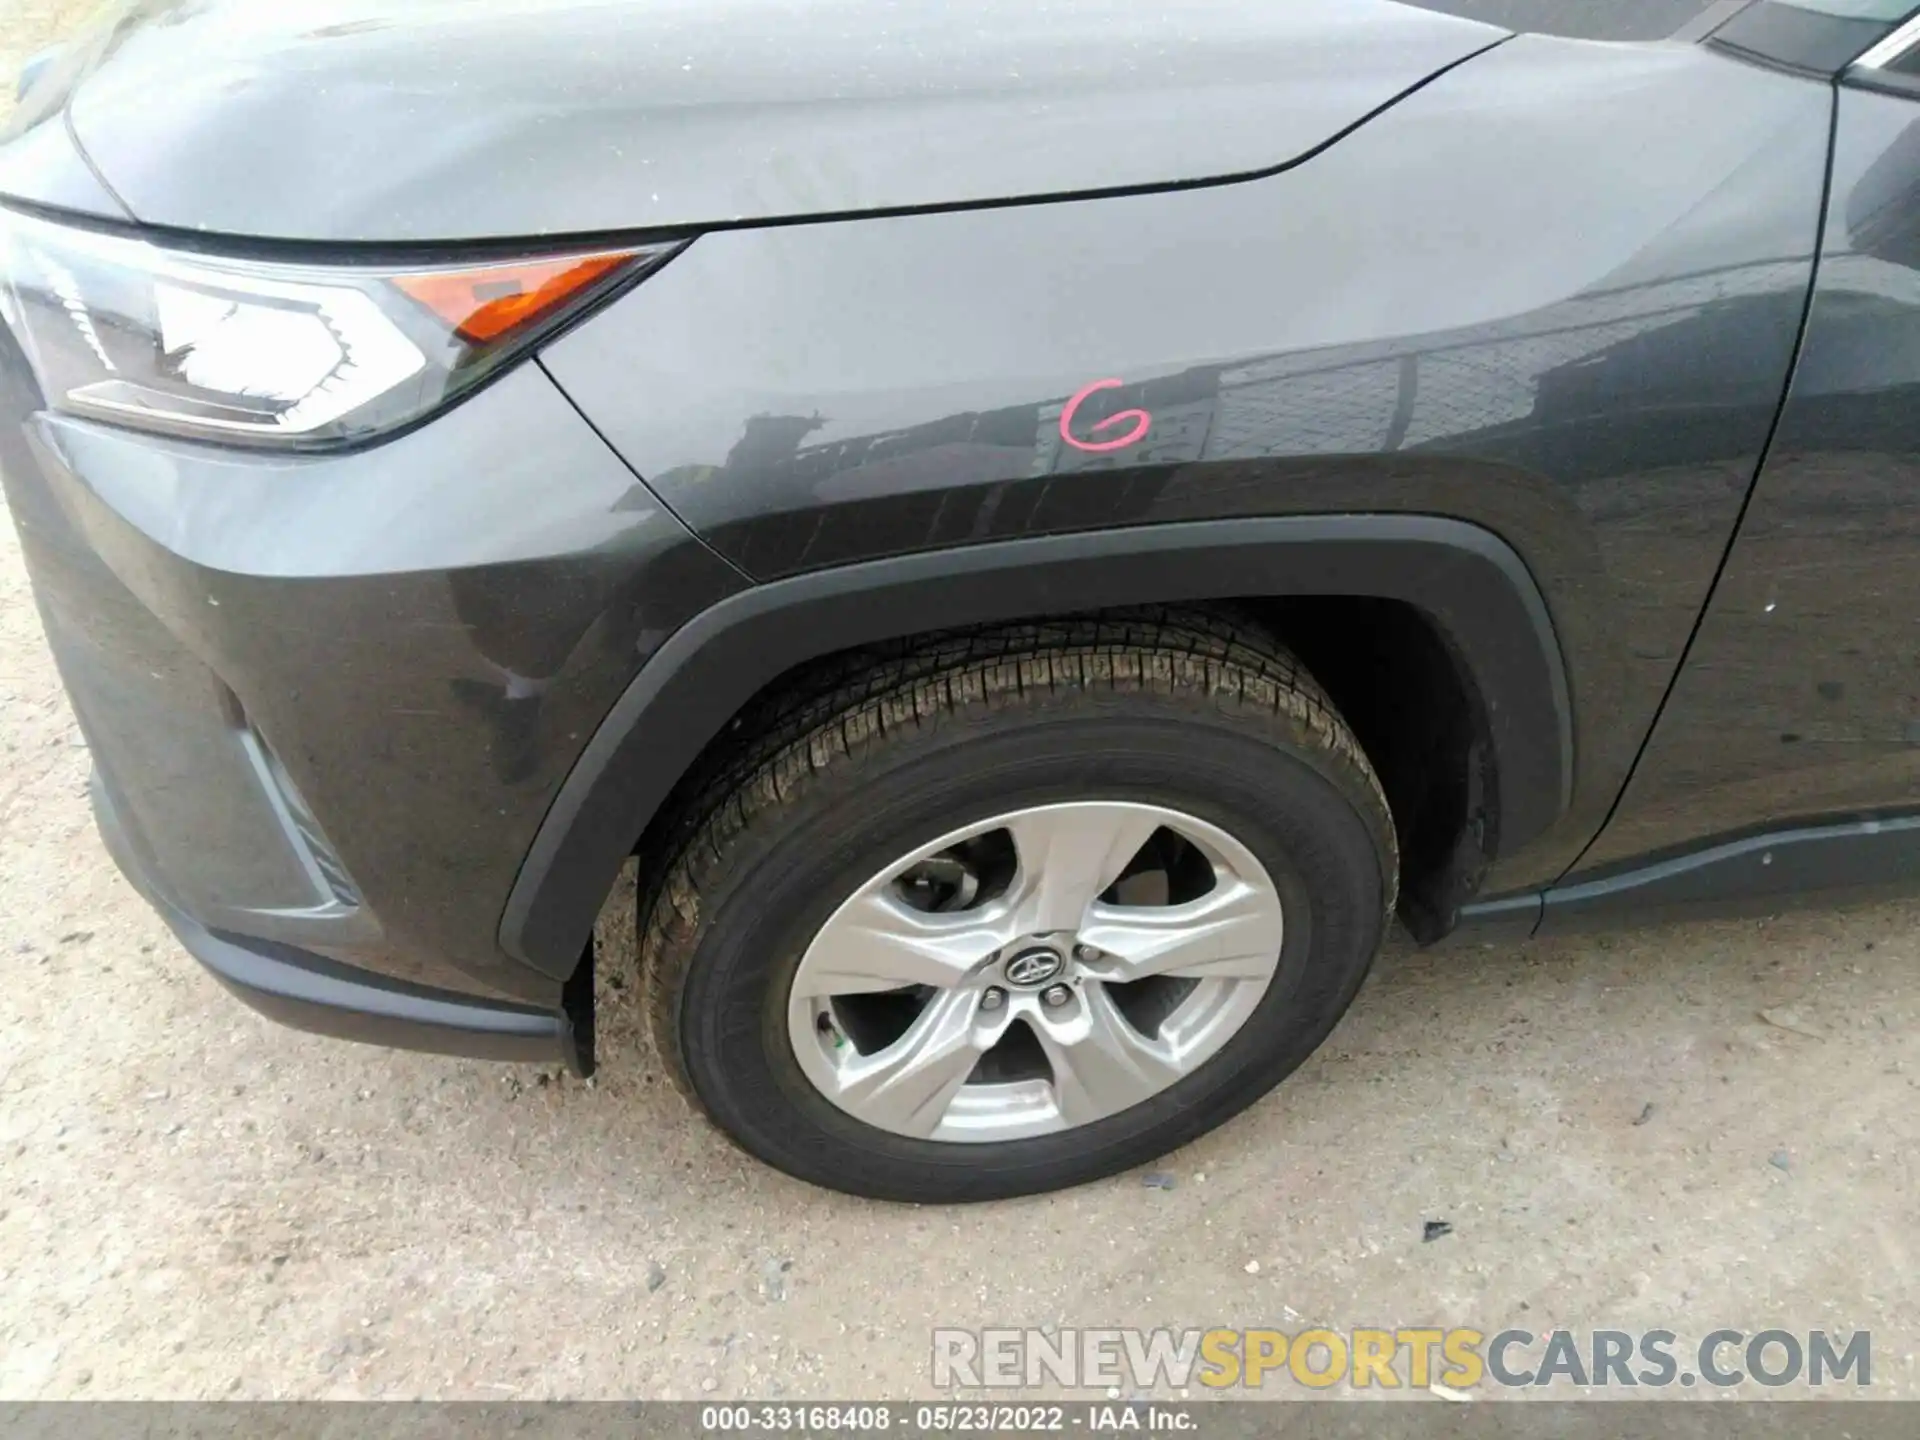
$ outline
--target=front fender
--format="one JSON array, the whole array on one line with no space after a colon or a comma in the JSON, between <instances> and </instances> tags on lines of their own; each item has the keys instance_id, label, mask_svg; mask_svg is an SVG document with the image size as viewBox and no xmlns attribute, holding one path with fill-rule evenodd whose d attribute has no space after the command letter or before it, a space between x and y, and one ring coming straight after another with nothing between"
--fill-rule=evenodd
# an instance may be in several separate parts
<instances>
[{"instance_id":1,"label":"front fender","mask_svg":"<svg viewBox=\"0 0 1920 1440\"><path fill-rule=\"evenodd\" d=\"M1778 414L1807 303L1831 121L1831 87L1683 44L1618 45L1520 36L1441 76L1301 165L1259 180L1126 197L706 233L636 290L544 352L550 372L669 507L728 560L759 581L891 556L1031 537L1191 521L1358 512L1453 516L1500 536L1535 576L1564 648L1579 744L1573 809L1549 837L1503 855L1484 880L1489 890L1534 888L1561 875L1602 825L1670 686Z\"/></svg>"},{"instance_id":2,"label":"front fender","mask_svg":"<svg viewBox=\"0 0 1920 1440\"><path fill-rule=\"evenodd\" d=\"M1187 602L1250 595L1362 595L1410 602L1435 624L1466 671L1487 721L1499 786L1498 837L1504 848L1540 835L1566 811L1573 772L1571 713L1559 643L1534 579L1511 549L1483 529L1448 519L1405 515L1348 515L1209 522L1025 539L873 561L783 579L738 593L684 624L649 660L593 737L545 820L506 907L500 940L510 954L546 969L578 954L634 840L703 749L754 694L792 667L836 651L934 630L1134 604Z\"/></svg>"}]
</instances>

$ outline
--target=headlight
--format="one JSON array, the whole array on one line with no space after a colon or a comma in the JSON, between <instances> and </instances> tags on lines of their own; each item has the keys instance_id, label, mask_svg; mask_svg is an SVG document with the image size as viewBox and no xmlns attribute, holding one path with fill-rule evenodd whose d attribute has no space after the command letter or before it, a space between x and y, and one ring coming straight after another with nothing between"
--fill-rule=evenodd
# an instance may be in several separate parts
<instances>
[{"instance_id":1,"label":"headlight","mask_svg":"<svg viewBox=\"0 0 1920 1440\"><path fill-rule=\"evenodd\" d=\"M275 447L320 448L357 442L416 420L468 389L612 287L660 264L678 245L583 252L459 267L320 266L233 259L155 245L141 239L72 228L9 212L0 214L0 311L22 345L51 408L103 421L197 438Z\"/></svg>"}]
</instances>

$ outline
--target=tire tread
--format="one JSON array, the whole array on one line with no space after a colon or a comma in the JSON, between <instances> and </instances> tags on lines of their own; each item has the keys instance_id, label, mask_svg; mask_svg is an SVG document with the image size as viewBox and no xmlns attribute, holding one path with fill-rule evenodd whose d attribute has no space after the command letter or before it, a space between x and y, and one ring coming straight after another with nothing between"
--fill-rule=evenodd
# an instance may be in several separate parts
<instances>
[{"instance_id":1,"label":"tire tread","mask_svg":"<svg viewBox=\"0 0 1920 1440\"><path fill-rule=\"evenodd\" d=\"M754 839L778 827L782 812L819 784L855 787L863 763L879 748L934 727L1041 703L1102 694L1146 693L1248 724L1272 728L1320 759L1374 833L1385 864L1387 912L1392 913L1398 866L1392 814L1376 773L1328 695L1276 639L1235 613L1200 608L1145 607L1126 611L975 628L849 652L749 706L732 728L732 738L686 786L659 843L643 857L640 909L641 986L653 1043L677 1089L703 1111L680 1049L678 996L703 934L703 897L724 896L754 857Z\"/></svg>"}]
</instances>

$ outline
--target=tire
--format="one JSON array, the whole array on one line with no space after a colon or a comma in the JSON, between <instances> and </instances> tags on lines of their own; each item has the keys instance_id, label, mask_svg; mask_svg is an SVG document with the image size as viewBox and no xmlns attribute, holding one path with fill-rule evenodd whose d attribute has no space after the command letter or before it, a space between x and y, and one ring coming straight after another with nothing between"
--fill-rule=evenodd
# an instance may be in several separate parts
<instances>
[{"instance_id":1,"label":"tire","mask_svg":"<svg viewBox=\"0 0 1920 1440\"><path fill-rule=\"evenodd\" d=\"M686 805L655 891L642 897L642 964L653 1040L678 1083L722 1130L752 1155L811 1183L864 1196L915 1202L983 1201L1079 1184L1142 1164L1211 1130L1262 1096L1306 1059L1344 1014L1378 950L1394 903L1398 862L1390 809L1367 759L1324 691L1265 633L1209 611L1155 610L959 632L919 646L858 654L741 723L731 752ZM1129 1108L1050 1133L964 1144L878 1128L829 1098L804 1067L805 1046L792 1030L796 975L821 929L888 864L948 833L1010 813L1083 814L1083 801L1129 815L1146 806L1190 819L1194 835L1225 834L1270 880L1285 922L1270 979L1212 1058ZM1067 1115L1066 1083L1056 1080L1059 1115Z\"/></svg>"}]
</instances>

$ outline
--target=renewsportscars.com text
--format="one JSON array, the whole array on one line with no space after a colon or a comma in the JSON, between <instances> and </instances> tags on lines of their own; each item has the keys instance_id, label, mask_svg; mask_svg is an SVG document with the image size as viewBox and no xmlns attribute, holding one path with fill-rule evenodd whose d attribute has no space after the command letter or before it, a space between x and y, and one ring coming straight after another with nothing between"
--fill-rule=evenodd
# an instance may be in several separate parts
<instances>
[{"instance_id":1,"label":"renewsportscars.com text","mask_svg":"<svg viewBox=\"0 0 1920 1440\"><path fill-rule=\"evenodd\" d=\"M1001 1329L933 1331L932 1379L937 1387L1004 1389L1257 1389L1270 1384L1291 1384L1321 1391L1338 1385L1358 1390L1552 1387L1662 1390L1697 1387L1869 1386L1872 1382L1871 1332L1713 1329L1691 1340L1670 1329L1535 1332L1513 1328L1496 1331L1422 1326L1284 1331L1276 1329Z\"/></svg>"}]
</instances>

